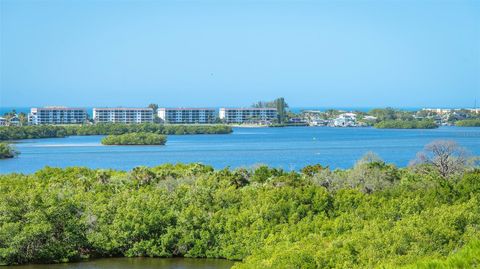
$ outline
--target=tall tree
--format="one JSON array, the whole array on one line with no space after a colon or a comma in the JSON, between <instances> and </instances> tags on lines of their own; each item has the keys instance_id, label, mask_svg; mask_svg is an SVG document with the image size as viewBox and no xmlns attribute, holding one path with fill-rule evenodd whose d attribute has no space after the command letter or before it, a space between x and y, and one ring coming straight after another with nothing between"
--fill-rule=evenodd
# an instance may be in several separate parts
<instances>
[{"instance_id":1,"label":"tall tree","mask_svg":"<svg viewBox=\"0 0 480 269\"><path fill-rule=\"evenodd\" d=\"M469 162L471 159L466 150L454 141L448 140L436 140L426 145L423 151L417 154L417 158L410 164L415 165L427 164L435 168L443 178L447 178L451 176L465 171Z\"/></svg>"},{"instance_id":2,"label":"tall tree","mask_svg":"<svg viewBox=\"0 0 480 269\"><path fill-rule=\"evenodd\" d=\"M159 107L158 104L157 104L152 103L148 105L148 107L153 109L153 116L154 122L158 123L160 121L157 113Z\"/></svg>"},{"instance_id":3,"label":"tall tree","mask_svg":"<svg viewBox=\"0 0 480 269\"><path fill-rule=\"evenodd\" d=\"M154 114L157 114L158 106L159 108L158 104L157 104L152 103L148 105L148 107L153 109Z\"/></svg>"},{"instance_id":4,"label":"tall tree","mask_svg":"<svg viewBox=\"0 0 480 269\"><path fill-rule=\"evenodd\" d=\"M256 103L253 104L252 107L257 108L275 108L277 109L278 117L278 122L280 123L284 123L287 115L286 108L288 108L288 105L283 97L281 97L271 101L260 101Z\"/></svg>"},{"instance_id":5,"label":"tall tree","mask_svg":"<svg viewBox=\"0 0 480 269\"><path fill-rule=\"evenodd\" d=\"M276 99L275 99L274 103L277 110L278 115L278 119L279 123L284 123L286 120L286 108L288 108L288 106L283 97L281 97Z\"/></svg>"},{"instance_id":6,"label":"tall tree","mask_svg":"<svg viewBox=\"0 0 480 269\"><path fill-rule=\"evenodd\" d=\"M20 124L23 125L29 124L28 123L28 117L26 113L22 112L21 111L18 115L19 121L20 119Z\"/></svg>"}]
</instances>

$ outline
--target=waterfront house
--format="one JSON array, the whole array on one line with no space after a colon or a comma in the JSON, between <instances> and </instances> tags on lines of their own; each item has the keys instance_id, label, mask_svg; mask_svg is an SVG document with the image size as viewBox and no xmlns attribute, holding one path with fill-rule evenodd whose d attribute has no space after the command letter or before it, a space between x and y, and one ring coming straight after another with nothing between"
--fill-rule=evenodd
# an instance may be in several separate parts
<instances>
[{"instance_id":1,"label":"waterfront house","mask_svg":"<svg viewBox=\"0 0 480 269\"><path fill-rule=\"evenodd\" d=\"M21 124L20 120L16 114L15 116L7 120L7 125L10 126L20 126Z\"/></svg>"},{"instance_id":2,"label":"waterfront house","mask_svg":"<svg viewBox=\"0 0 480 269\"><path fill-rule=\"evenodd\" d=\"M333 126L336 127L353 127L357 126L356 121L356 114L354 113L341 113L337 118L333 120Z\"/></svg>"}]
</instances>

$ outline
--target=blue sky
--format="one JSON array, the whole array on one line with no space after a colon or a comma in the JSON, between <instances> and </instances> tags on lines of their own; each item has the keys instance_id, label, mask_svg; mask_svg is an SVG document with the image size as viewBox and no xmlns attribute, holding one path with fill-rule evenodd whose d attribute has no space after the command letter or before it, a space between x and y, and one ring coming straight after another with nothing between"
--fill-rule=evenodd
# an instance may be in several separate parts
<instances>
[{"instance_id":1,"label":"blue sky","mask_svg":"<svg viewBox=\"0 0 480 269\"><path fill-rule=\"evenodd\" d=\"M291 106L372 107L472 106L476 97L480 105L480 1L386 1L135 1L95 1L91 0L49 1L0 0L0 38L0 106L31 106L54 105L81 106L145 106L151 102L164 106L247 106L255 101L284 96Z\"/></svg>"}]
</instances>

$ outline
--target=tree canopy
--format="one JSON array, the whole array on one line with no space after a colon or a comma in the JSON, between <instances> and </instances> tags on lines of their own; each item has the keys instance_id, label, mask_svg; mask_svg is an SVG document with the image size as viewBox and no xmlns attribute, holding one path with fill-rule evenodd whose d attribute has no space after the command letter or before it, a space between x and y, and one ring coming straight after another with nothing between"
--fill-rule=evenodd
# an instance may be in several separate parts
<instances>
[{"instance_id":1,"label":"tree canopy","mask_svg":"<svg viewBox=\"0 0 480 269\"><path fill-rule=\"evenodd\" d=\"M5 140L31 139L34 138L47 138L62 137L74 135L117 135L136 132L149 133L168 135L203 134L227 134L232 132L232 128L225 125L167 125L151 123L133 124L107 123L109 124L81 125L64 125L60 126L54 125L15 126L10 126L0 127L0 141Z\"/></svg>"},{"instance_id":2,"label":"tree canopy","mask_svg":"<svg viewBox=\"0 0 480 269\"><path fill-rule=\"evenodd\" d=\"M376 128L385 129L431 129L438 128L438 125L432 120L383 120L378 123L374 124L375 129Z\"/></svg>"},{"instance_id":3,"label":"tree canopy","mask_svg":"<svg viewBox=\"0 0 480 269\"><path fill-rule=\"evenodd\" d=\"M8 143L0 143L0 159L12 158L15 157L18 153L12 145Z\"/></svg>"},{"instance_id":4,"label":"tree canopy","mask_svg":"<svg viewBox=\"0 0 480 269\"><path fill-rule=\"evenodd\" d=\"M101 139L101 143L105 145L162 145L166 144L167 136L153 133L125 133L127 134L115 135L109 135Z\"/></svg>"},{"instance_id":5,"label":"tree canopy","mask_svg":"<svg viewBox=\"0 0 480 269\"><path fill-rule=\"evenodd\" d=\"M398 168L383 161L373 154L369 154L350 169L334 170L318 165L307 166L301 173L263 166L251 168L217 170L203 164L166 164L152 168L138 167L130 171L109 170L74 167L63 169L47 167L31 175L13 174L0 175L0 264L14 264L38 262L65 262L91 257L122 256L224 258L240 261L233 268L393 268L433 263L456 264L460 256L475 262L480 236L480 170L473 167L451 175L448 181L435 168L420 171L412 167Z\"/></svg>"},{"instance_id":6,"label":"tree canopy","mask_svg":"<svg viewBox=\"0 0 480 269\"><path fill-rule=\"evenodd\" d=\"M466 119L468 120L464 120L456 121L455 124L456 126L463 127L480 127L480 119Z\"/></svg>"}]
</instances>

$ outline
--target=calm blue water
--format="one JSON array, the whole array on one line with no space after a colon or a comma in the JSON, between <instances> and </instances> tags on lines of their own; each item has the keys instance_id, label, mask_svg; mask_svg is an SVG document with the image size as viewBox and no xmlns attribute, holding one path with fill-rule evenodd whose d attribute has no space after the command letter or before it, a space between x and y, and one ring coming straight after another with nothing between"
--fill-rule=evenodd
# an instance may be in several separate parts
<instances>
[{"instance_id":1,"label":"calm blue water","mask_svg":"<svg viewBox=\"0 0 480 269\"><path fill-rule=\"evenodd\" d=\"M15 159L0 160L0 169L2 173L14 172L31 173L47 165L56 167L79 166L98 168L130 169L138 165L155 166L163 163L190 162L199 162L221 168L228 166L233 167L246 167L258 164L264 164L289 170L298 169L308 164L319 163L333 167L346 168L350 167L364 154L369 151L374 151L387 161L403 167L428 143L436 139L453 139L476 155L480 155L480 128L444 127L432 130L382 130L371 128L288 127L290 128L235 128L233 134L221 135L205 135L169 136L166 146L104 146L99 143L102 136L81 136L62 138L22 140L16 145L21 154Z\"/></svg>"}]
</instances>

